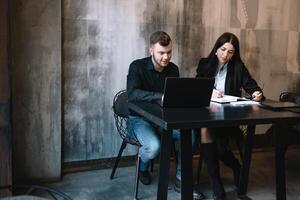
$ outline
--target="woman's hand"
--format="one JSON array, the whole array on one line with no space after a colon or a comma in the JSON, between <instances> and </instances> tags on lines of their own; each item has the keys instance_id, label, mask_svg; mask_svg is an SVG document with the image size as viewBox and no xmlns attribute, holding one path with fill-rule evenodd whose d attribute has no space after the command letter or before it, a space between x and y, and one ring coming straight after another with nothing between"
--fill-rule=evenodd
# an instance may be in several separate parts
<instances>
[{"instance_id":1,"label":"woman's hand","mask_svg":"<svg viewBox=\"0 0 300 200\"><path fill-rule=\"evenodd\" d=\"M261 100L263 96L262 92L258 91L254 91L256 92L253 92L252 96L252 100L255 101L260 101Z\"/></svg>"},{"instance_id":2,"label":"woman's hand","mask_svg":"<svg viewBox=\"0 0 300 200\"><path fill-rule=\"evenodd\" d=\"M223 97L223 93L215 89L213 89L212 97L215 98L219 98Z\"/></svg>"}]
</instances>

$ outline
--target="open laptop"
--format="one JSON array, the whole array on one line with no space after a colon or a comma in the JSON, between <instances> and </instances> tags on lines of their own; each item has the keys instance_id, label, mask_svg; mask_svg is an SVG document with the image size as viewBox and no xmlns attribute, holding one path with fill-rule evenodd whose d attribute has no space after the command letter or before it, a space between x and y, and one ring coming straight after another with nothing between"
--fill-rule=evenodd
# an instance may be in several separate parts
<instances>
[{"instance_id":1,"label":"open laptop","mask_svg":"<svg viewBox=\"0 0 300 200\"><path fill-rule=\"evenodd\" d=\"M159 104L163 107L176 107L180 108L195 107L204 107L209 105L213 89L214 83L214 78L186 78L172 77L168 77L165 81L163 101Z\"/></svg>"}]
</instances>

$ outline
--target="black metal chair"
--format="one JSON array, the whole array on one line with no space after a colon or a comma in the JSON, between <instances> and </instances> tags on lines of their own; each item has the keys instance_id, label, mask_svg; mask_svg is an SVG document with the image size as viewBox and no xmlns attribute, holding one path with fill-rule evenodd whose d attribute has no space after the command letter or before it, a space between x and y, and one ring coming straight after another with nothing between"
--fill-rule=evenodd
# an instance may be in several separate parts
<instances>
[{"instance_id":1,"label":"black metal chair","mask_svg":"<svg viewBox=\"0 0 300 200\"><path fill-rule=\"evenodd\" d=\"M279 101L286 102L292 102L300 105L300 96L293 92L282 92L279 97ZM289 137L288 136L289 141L287 143L285 149L285 153L289 147L287 146L295 141L293 137L294 135L298 135L300 132L300 130L299 125L296 125L288 127L288 131Z\"/></svg>"},{"instance_id":2,"label":"black metal chair","mask_svg":"<svg viewBox=\"0 0 300 200\"><path fill-rule=\"evenodd\" d=\"M118 132L122 139L123 140L117 157L113 168L111 174L110 179L113 179L116 170L122 154L124 149L126 148L127 144L130 144L138 147L137 156L136 167L136 171L134 189L134 199L137 199L138 192L139 176L139 168L140 162L139 151L139 147L141 147L141 145L135 137L136 136L129 136L127 130L127 122L129 113L128 106L128 99L126 90L120 90L114 97L113 102L113 106L112 106L115 122L116 127Z\"/></svg>"},{"instance_id":3,"label":"black metal chair","mask_svg":"<svg viewBox=\"0 0 300 200\"><path fill-rule=\"evenodd\" d=\"M299 135L300 131L299 123L298 125L288 126L286 131L286 135L287 135L285 143L285 147L284 151L286 152L288 148L288 145L298 140L292 136ZM279 101L284 102L292 102L300 105L300 96L293 92L282 92L279 96ZM266 135L267 135L272 138L272 144L275 144L273 132L274 127L272 126L266 131Z\"/></svg>"},{"instance_id":4,"label":"black metal chair","mask_svg":"<svg viewBox=\"0 0 300 200\"><path fill-rule=\"evenodd\" d=\"M300 104L300 96L295 93L291 92L282 92L279 97L279 100L283 102L292 102L298 104Z\"/></svg>"},{"instance_id":5,"label":"black metal chair","mask_svg":"<svg viewBox=\"0 0 300 200\"><path fill-rule=\"evenodd\" d=\"M117 130L123 141L122 142L120 149L110 176L110 179L113 179L121 157L124 149L126 148L127 144L130 144L138 147L137 155L136 168L135 182L134 187L134 199L138 199L138 195L139 177L139 168L140 164L139 149L141 145L135 136L130 136L128 135L128 131L127 122L129 113L128 104L128 100L127 91L125 90L121 90L114 96L112 110L113 108L113 113ZM151 171L153 171L154 163L152 159L150 166ZM173 148L175 153L175 145L173 142Z\"/></svg>"}]
</instances>

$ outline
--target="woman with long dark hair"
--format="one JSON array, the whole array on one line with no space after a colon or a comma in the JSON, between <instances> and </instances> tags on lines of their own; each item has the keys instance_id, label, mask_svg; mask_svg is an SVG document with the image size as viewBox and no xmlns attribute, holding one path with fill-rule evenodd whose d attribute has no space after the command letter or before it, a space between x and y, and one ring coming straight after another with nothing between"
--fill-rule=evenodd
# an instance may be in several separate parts
<instances>
[{"instance_id":1,"label":"woman with long dark hair","mask_svg":"<svg viewBox=\"0 0 300 200\"><path fill-rule=\"evenodd\" d=\"M251 76L241 59L240 54L239 42L237 37L233 33L226 32L219 37L216 42L208 57L200 59L197 70L197 77L215 77L215 83L212 97L220 98L225 95L241 96L242 89L251 96L252 100L256 101L260 101L263 97L262 89L257 84L255 80ZM241 165L232 152L227 148L229 136L239 132L239 127L227 127L225 128L201 128L201 149L204 160L208 166L208 173L210 177L213 189L215 199L226 199L224 188L220 176L218 159L222 160L225 164L233 170L234 180L235 185L238 186Z\"/></svg>"}]
</instances>

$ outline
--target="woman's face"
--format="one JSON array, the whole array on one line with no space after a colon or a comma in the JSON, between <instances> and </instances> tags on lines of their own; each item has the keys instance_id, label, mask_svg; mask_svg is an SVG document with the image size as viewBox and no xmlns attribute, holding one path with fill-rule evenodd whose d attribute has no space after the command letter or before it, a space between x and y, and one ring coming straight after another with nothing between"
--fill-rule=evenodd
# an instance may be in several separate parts
<instances>
[{"instance_id":1,"label":"woman's face","mask_svg":"<svg viewBox=\"0 0 300 200\"><path fill-rule=\"evenodd\" d=\"M224 44L219 48L218 48L216 53L219 63L219 64L223 66L225 64L229 62L229 61L232 57L234 55L235 49L233 45L230 43L228 42Z\"/></svg>"}]
</instances>

